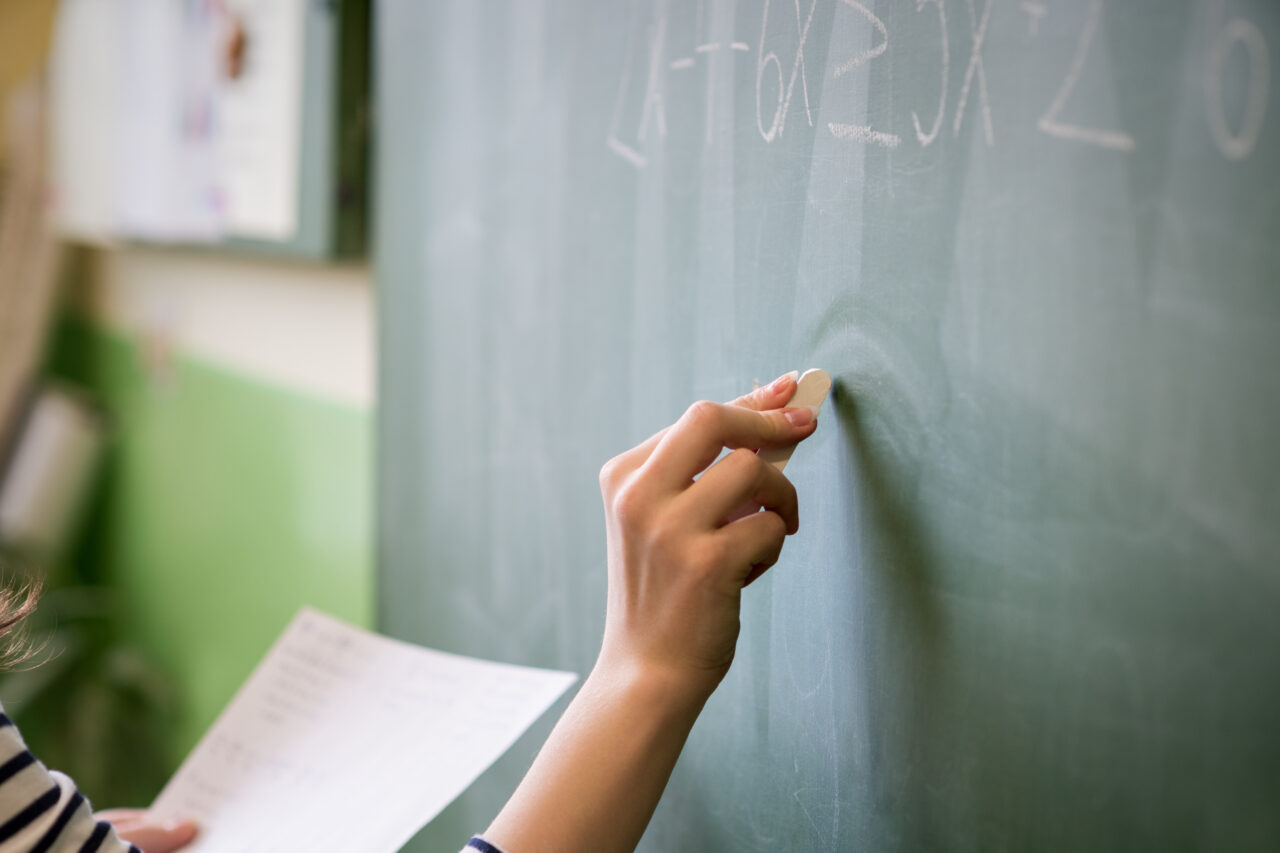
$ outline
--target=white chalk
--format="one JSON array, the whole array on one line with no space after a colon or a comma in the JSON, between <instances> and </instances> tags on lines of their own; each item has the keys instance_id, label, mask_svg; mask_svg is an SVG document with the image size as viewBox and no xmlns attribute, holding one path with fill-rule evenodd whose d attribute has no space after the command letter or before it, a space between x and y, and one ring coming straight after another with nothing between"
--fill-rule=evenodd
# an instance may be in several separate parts
<instances>
[{"instance_id":1,"label":"white chalk","mask_svg":"<svg viewBox=\"0 0 1280 853\"><path fill-rule=\"evenodd\" d=\"M832 379L826 371L819 369L809 369L799 378L796 390L788 402L786 407L797 407L812 406L818 409L825 399L832 385ZM791 456L795 446L760 450L759 454L764 460L774 465L780 471L784 469Z\"/></svg>"}]
</instances>

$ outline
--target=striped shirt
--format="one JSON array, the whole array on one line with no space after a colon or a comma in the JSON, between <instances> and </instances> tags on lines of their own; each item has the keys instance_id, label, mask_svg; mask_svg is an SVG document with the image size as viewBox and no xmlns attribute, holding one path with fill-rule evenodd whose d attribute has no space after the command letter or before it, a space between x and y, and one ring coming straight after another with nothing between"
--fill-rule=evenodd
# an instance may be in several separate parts
<instances>
[{"instance_id":1,"label":"striped shirt","mask_svg":"<svg viewBox=\"0 0 1280 853\"><path fill-rule=\"evenodd\" d=\"M122 842L108 822L95 820L89 802L76 788L72 780L60 772L48 770L27 748L17 728L9 717L0 708L0 853L142 853L136 846ZM462 853L503 853L500 849L477 836L472 838Z\"/></svg>"},{"instance_id":2,"label":"striped shirt","mask_svg":"<svg viewBox=\"0 0 1280 853\"><path fill-rule=\"evenodd\" d=\"M108 823L94 819L89 802L77 791L73 782L63 774L49 770L35 758L27 748L12 720L0 710L0 853L140 853L137 847L121 841Z\"/></svg>"}]
</instances>

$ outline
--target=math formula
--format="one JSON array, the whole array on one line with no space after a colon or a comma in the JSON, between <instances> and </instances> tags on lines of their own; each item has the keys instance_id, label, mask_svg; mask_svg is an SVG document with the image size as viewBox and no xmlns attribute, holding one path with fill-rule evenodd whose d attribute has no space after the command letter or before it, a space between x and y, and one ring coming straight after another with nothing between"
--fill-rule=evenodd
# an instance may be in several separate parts
<instances>
[{"instance_id":1,"label":"math formula","mask_svg":"<svg viewBox=\"0 0 1280 853\"><path fill-rule=\"evenodd\" d=\"M1091 146L1124 155L1138 151L1143 144L1119 114L1112 122L1091 122L1076 91L1104 59L1108 6L1117 0L899 0L909 15L913 55L934 52L930 67L937 67L936 100L902 106L881 125L833 118L816 129L849 143L894 149L906 145L930 148L945 134L957 136L973 121L986 147L999 146L993 114L1007 108L1004 121L1025 121L1046 137L1068 144ZM694 129L709 146L716 139L716 103L732 94L719 89L754 81L754 127L765 143L774 143L798 121L815 128L817 74L834 80L865 72L898 46L897 37L868 0L764 0L758 29L739 37L711 37L711 2L697 0L690 23L682 17L677 27L670 5L642 6L619 53L624 56L606 140L609 150L639 170L670 134L669 107L672 98L698 92L706 103L703 127ZM1228 0L1208 0L1195 10L1194 36L1201 40L1198 103L1205 129L1220 155L1230 161L1248 160L1263 136L1270 98L1270 47L1261 28ZM991 98L986 47L994 16L1011 16L1029 60L1049 65L1057 83L1040 104L997 104ZM834 28L865 33L854 50L832 37L824 68L813 67L814 16L826 5ZM1073 22L1070 54L1042 49L1043 34L1058 15ZM735 64L730 75L714 73L712 63L727 59ZM727 30L722 19L715 31Z\"/></svg>"}]
</instances>

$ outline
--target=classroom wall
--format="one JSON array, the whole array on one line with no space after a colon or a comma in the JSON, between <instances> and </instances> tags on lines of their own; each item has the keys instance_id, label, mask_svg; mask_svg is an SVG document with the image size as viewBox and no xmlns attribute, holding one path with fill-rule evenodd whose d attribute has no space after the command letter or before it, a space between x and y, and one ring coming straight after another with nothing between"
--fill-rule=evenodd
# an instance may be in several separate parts
<instances>
[{"instance_id":1,"label":"classroom wall","mask_svg":"<svg viewBox=\"0 0 1280 853\"><path fill-rule=\"evenodd\" d=\"M373 326L368 267L299 265L190 252L128 248L91 253L72 286L71 305L60 327L53 357L55 373L87 386L105 407L112 425L111 452L87 533L87 560L117 588L129 635L175 677L181 711L171 751L179 758L195 743L297 608L307 603L362 625L372 625L371 436L373 389Z\"/></svg>"}]
</instances>

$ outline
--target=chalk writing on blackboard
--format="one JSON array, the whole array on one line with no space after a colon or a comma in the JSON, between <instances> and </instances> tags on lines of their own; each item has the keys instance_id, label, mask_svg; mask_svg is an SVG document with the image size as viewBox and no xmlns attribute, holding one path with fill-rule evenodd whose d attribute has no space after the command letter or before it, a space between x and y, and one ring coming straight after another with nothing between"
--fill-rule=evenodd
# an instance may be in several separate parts
<instances>
[{"instance_id":1,"label":"chalk writing on blackboard","mask_svg":"<svg viewBox=\"0 0 1280 853\"><path fill-rule=\"evenodd\" d=\"M1082 72L1090 45L1095 35L1102 8L1102 0L1091 0L1070 67L1053 101L1038 123L1038 128L1046 134L1067 140L1072 140L1124 152L1132 152L1137 146L1129 134L1119 131L1108 130L1063 123L1058 116L1074 89Z\"/></svg>"},{"instance_id":2,"label":"chalk writing on blackboard","mask_svg":"<svg viewBox=\"0 0 1280 853\"><path fill-rule=\"evenodd\" d=\"M1220 152L1230 160L1242 160L1251 153L1257 142L1266 114L1269 84L1269 52L1264 36L1255 24L1239 17L1234 17L1222 25L1211 39L1205 65L1204 82L1207 119L1212 136ZM1233 132L1228 126L1223 103L1223 89L1222 72L1226 57L1237 44L1244 47L1248 58L1249 78L1245 108L1238 131ZM1224 17L1221 0L1214 4L1217 19Z\"/></svg>"},{"instance_id":3,"label":"chalk writing on blackboard","mask_svg":"<svg viewBox=\"0 0 1280 853\"><path fill-rule=\"evenodd\" d=\"M650 146L662 144L667 135L667 76L707 66L705 144L712 144L716 77L710 70L710 58L729 48L730 55L752 52L750 41L704 38L700 3L691 52L668 56L670 42L688 43L679 32L669 33L666 13L660 13L645 27L633 17L606 141L609 149L638 170L648 165ZM1256 24L1240 16L1227 17L1222 0L1210 0L1203 79L1206 124L1217 150L1230 161L1246 160L1255 149L1265 123L1270 93L1270 54L1265 36ZM802 103L808 126L814 127L809 65L805 50L819 0L794 0L794 53L781 47L771 27L778 15L772 0L765 0L755 52L755 123L763 142L771 144L785 134L789 115ZM1105 22L1104 0L1088 0L1064 74L1045 110L1033 122L1038 131L1054 139L1129 154L1139 149L1139 143L1128 131L1065 118L1077 87L1089 72L1095 46ZM969 45L962 83L951 116L952 134L959 136L967 113L976 109L986 146L997 145L984 49L996 0L964 0L968 21ZM938 105L927 130L917 108L909 112L916 142L922 149L935 143L948 113L948 89L953 56L948 27L947 0L915 0L917 14L932 6L938 21L940 65ZM890 52L894 39L886 23L861 0L831 0L839 10L853 11L869 30L870 43L856 52L842 54L836 46L825 70L835 80ZM826 130L837 139L895 149L903 139L887 128L830 120ZM1224 79L1224 67L1235 52L1242 52L1247 65L1243 112L1232 127L1224 102L1231 83ZM1018 9L1027 16L1027 42L1036 41L1049 10L1040 0L1022 0ZM643 95L637 101L632 84L645 80ZM647 32L643 55L638 44Z\"/></svg>"},{"instance_id":4,"label":"chalk writing on blackboard","mask_svg":"<svg viewBox=\"0 0 1280 853\"><path fill-rule=\"evenodd\" d=\"M757 58L756 89L757 125L766 142L770 142L783 130L797 78L801 84L806 114L810 127L813 122L805 73L804 50L817 0L812 0L807 17L801 26L799 0L795 4L799 37L790 77L784 91L782 84L783 73L781 63L775 52L764 53L764 45L769 19L770 1L765 1ZM778 80L777 100L769 129L764 128L761 95L764 74L770 63L774 65Z\"/></svg>"},{"instance_id":5,"label":"chalk writing on blackboard","mask_svg":"<svg viewBox=\"0 0 1280 853\"><path fill-rule=\"evenodd\" d=\"M878 36L881 40L868 49L850 58L838 62L833 69L833 76L838 78L886 52L889 45L888 29L879 18L865 6L855 0L841 0L847 5L862 14L872 26L874 32L873 39ZM901 141L897 134L874 129L869 126L836 122L829 122L828 128L832 135L838 138L879 145L888 148L895 148Z\"/></svg>"},{"instance_id":6,"label":"chalk writing on blackboard","mask_svg":"<svg viewBox=\"0 0 1280 853\"><path fill-rule=\"evenodd\" d=\"M948 84L950 56L944 0L917 0L917 12L922 11L924 6L931 3L936 7L939 20L941 53L942 58L939 106L931 130L926 134L923 130L917 113L913 109L912 118L917 139L922 147L927 147L937 138L945 113Z\"/></svg>"},{"instance_id":7,"label":"chalk writing on blackboard","mask_svg":"<svg viewBox=\"0 0 1280 853\"><path fill-rule=\"evenodd\" d=\"M971 84L977 79L977 93L976 99L982 116L984 132L987 145L991 147L994 143L994 135L982 51L989 23L994 0L986 0L982 16L978 17L973 0L966 0L968 8L972 40L970 56L955 115L953 133L958 136L961 128Z\"/></svg>"}]
</instances>

